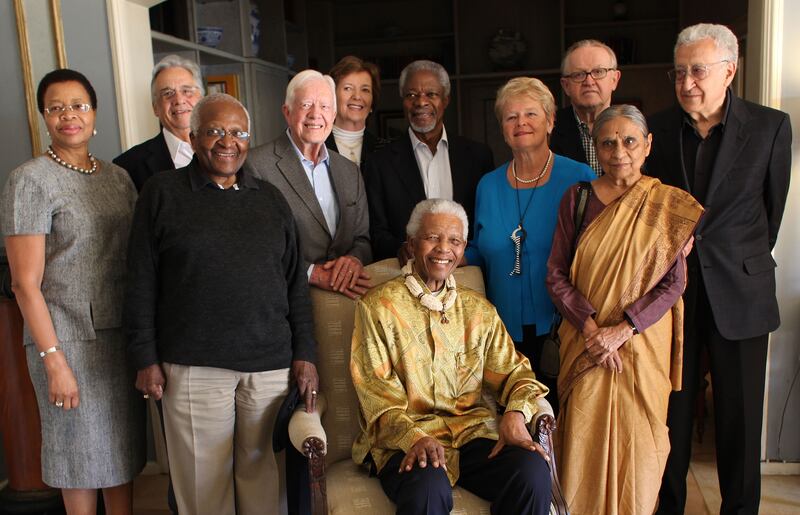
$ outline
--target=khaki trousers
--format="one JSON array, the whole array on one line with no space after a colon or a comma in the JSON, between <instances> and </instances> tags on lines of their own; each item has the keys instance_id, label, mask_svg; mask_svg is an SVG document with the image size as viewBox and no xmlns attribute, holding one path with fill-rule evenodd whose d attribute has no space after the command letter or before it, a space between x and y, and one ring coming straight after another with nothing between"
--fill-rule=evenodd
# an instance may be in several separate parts
<instances>
[{"instance_id":1,"label":"khaki trousers","mask_svg":"<svg viewBox=\"0 0 800 515\"><path fill-rule=\"evenodd\" d=\"M289 369L252 373L246 373L217 368L162 363L167 381L162 403L170 469L179 513L197 515L249 515L285 512L280 495L284 490L283 471L279 469L272 447L272 432L277 413L289 387Z\"/></svg>"}]
</instances>

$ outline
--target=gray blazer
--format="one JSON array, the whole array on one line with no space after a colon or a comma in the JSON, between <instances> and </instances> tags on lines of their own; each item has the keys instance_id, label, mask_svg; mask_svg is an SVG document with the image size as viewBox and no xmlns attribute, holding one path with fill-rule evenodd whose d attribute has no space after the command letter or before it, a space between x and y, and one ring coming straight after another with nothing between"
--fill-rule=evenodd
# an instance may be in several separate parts
<instances>
[{"instance_id":1,"label":"gray blazer","mask_svg":"<svg viewBox=\"0 0 800 515\"><path fill-rule=\"evenodd\" d=\"M361 173L355 164L333 151L329 151L331 181L334 188L339 210L339 217L335 236L330 234L321 209L301 163L287 135L283 134L271 142L250 150L245 166L255 177L268 181L281 191L291 208L299 230L301 248L305 269L311 264L321 263L345 255L354 255L365 265L371 262L371 249L369 237L369 220L367 199Z\"/></svg>"}]
</instances>

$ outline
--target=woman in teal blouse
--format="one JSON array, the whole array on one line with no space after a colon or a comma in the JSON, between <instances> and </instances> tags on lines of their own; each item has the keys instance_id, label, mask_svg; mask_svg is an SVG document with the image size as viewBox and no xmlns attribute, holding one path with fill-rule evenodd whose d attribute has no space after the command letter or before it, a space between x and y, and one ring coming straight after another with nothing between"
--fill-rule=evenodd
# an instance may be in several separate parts
<instances>
[{"instance_id":1,"label":"woman in teal blouse","mask_svg":"<svg viewBox=\"0 0 800 515\"><path fill-rule=\"evenodd\" d=\"M547 143L554 124L555 102L550 90L537 78L520 77L512 79L498 90L495 110L505 140L512 151L513 159L483 177L477 191L473 238L466 253L467 264L482 266L484 273L488 298L494 304L520 352L529 358L538 379L551 388L547 398L553 406L557 406L556 380L543 375L539 369L542 344L550 329L555 311L545 285L546 267L558 214L559 203L565 191L576 182L593 180L597 176L589 166L552 153Z\"/></svg>"}]
</instances>

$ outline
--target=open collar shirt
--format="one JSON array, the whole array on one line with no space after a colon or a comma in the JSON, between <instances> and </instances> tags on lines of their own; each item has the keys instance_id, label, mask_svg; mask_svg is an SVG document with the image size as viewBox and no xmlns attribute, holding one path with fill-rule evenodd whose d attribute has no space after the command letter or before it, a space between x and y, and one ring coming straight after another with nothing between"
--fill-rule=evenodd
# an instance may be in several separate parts
<instances>
[{"instance_id":1,"label":"open collar shirt","mask_svg":"<svg viewBox=\"0 0 800 515\"><path fill-rule=\"evenodd\" d=\"M419 168L427 199L440 198L453 200L453 187L449 156L447 133L443 126L441 137L436 146L437 151L434 155L428 146L418 138L410 127L408 130L415 158Z\"/></svg>"}]
</instances>

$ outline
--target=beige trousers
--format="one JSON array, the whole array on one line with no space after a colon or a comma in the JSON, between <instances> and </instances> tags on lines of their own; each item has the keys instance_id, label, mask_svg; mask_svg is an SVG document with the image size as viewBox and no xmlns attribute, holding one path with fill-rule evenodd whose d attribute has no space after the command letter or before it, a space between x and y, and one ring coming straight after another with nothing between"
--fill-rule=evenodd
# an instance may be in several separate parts
<instances>
[{"instance_id":1,"label":"beige trousers","mask_svg":"<svg viewBox=\"0 0 800 515\"><path fill-rule=\"evenodd\" d=\"M289 369L252 373L246 373L217 368L162 363L166 378L166 387L162 401L170 470L179 513L197 515L249 515L284 512L281 500L284 484L272 447L272 432L277 413L289 387Z\"/></svg>"}]
</instances>

